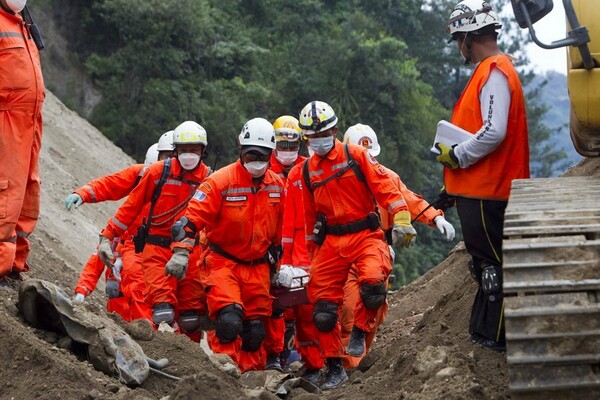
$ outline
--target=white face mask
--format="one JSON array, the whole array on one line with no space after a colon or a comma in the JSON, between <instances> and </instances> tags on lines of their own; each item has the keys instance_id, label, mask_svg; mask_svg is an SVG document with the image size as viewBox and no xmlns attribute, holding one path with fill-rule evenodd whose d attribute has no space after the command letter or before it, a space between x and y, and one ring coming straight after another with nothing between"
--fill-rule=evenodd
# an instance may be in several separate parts
<instances>
[{"instance_id":1,"label":"white face mask","mask_svg":"<svg viewBox=\"0 0 600 400\"><path fill-rule=\"evenodd\" d=\"M295 162L298 157L298 152L296 151L280 151L278 149L275 155L276 159L284 166L288 166Z\"/></svg>"},{"instance_id":2,"label":"white face mask","mask_svg":"<svg viewBox=\"0 0 600 400\"><path fill-rule=\"evenodd\" d=\"M257 178L262 177L265 173L268 167L269 162L265 161L255 161L251 162L248 162L244 164L244 166L249 173L255 178Z\"/></svg>"},{"instance_id":3,"label":"white face mask","mask_svg":"<svg viewBox=\"0 0 600 400\"><path fill-rule=\"evenodd\" d=\"M178 159L183 169L188 170L192 170L199 164L200 160L200 155L193 153L183 153L178 155Z\"/></svg>"},{"instance_id":4,"label":"white face mask","mask_svg":"<svg viewBox=\"0 0 600 400\"><path fill-rule=\"evenodd\" d=\"M6 0L6 4L8 8L12 10L13 12L17 13L21 12L24 8L27 2L27 0Z\"/></svg>"},{"instance_id":5,"label":"white face mask","mask_svg":"<svg viewBox=\"0 0 600 400\"><path fill-rule=\"evenodd\" d=\"M329 137L315 138L308 138L310 148L318 155L323 156L329 153L329 152L334 146L334 141L330 135Z\"/></svg>"}]
</instances>

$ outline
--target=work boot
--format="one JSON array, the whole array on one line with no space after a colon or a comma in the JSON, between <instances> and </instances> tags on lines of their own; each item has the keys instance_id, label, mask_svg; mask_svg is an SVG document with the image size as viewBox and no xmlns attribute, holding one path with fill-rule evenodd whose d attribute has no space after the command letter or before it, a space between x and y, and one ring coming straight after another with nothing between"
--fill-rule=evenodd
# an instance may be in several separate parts
<instances>
[{"instance_id":1,"label":"work boot","mask_svg":"<svg viewBox=\"0 0 600 400\"><path fill-rule=\"evenodd\" d=\"M506 350L506 344L501 342L499 342L489 339L484 339L478 344L484 348L497 352L505 352Z\"/></svg>"},{"instance_id":2,"label":"work boot","mask_svg":"<svg viewBox=\"0 0 600 400\"><path fill-rule=\"evenodd\" d=\"M362 356L365 350L365 342L366 332L355 326L353 326L351 333L349 342L346 348L346 353L351 356L358 357Z\"/></svg>"},{"instance_id":3,"label":"work boot","mask_svg":"<svg viewBox=\"0 0 600 400\"><path fill-rule=\"evenodd\" d=\"M266 360L265 370L275 370L279 372L283 372L281 365L279 356L277 354L267 355L267 362Z\"/></svg>"},{"instance_id":4,"label":"work boot","mask_svg":"<svg viewBox=\"0 0 600 400\"><path fill-rule=\"evenodd\" d=\"M333 389L338 387L348 380L347 374L343 366L341 358L327 358L326 361L328 369L325 381L319 388L324 391Z\"/></svg>"},{"instance_id":5,"label":"work boot","mask_svg":"<svg viewBox=\"0 0 600 400\"><path fill-rule=\"evenodd\" d=\"M2 276L0 276L0 287L7 287L14 290L17 290L20 284L23 280L23 279L22 275L18 272L17 272L12 271L7 274Z\"/></svg>"},{"instance_id":6,"label":"work boot","mask_svg":"<svg viewBox=\"0 0 600 400\"><path fill-rule=\"evenodd\" d=\"M311 383L316 386L318 386L318 383L322 375L321 370L322 369L306 369L304 373L301 377L305 380Z\"/></svg>"}]
</instances>

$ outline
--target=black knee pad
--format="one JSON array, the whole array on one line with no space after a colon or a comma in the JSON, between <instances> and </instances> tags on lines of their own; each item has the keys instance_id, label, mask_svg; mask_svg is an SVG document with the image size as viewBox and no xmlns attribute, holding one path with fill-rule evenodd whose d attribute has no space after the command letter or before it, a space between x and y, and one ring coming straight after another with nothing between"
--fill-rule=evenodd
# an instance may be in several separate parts
<instances>
[{"instance_id":1,"label":"black knee pad","mask_svg":"<svg viewBox=\"0 0 600 400\"><path fill-rule=\"evenodd\" d=\"M240 335L242 342L241 351L252 352L259 350L265 337L265 331L264 326L261 320L247 320L243 322L243 327L242 331Z\"/></svg>"},{"instance_id":2,"label":"black knee pad","mask_svg":"<svg viewBox=\"0 0 600 400\"><path fill-rule=\"evenodd\" d=\"M313 321L318 330L322 332L328 332L332 331L335 327L338 320L338 307L335 303L327 301L317 301L315 304L315 308L313 312Z\"/></svg>"},{"instance_id":3,"label":"black knee pad","mask_svg":"<svg viewBox=\"0 0 600 400\"><path fill-rule=\"evenodd\" d=\"M361 285L360 294L363 303L367 309L377 309L385 303L387 294L387 290L385 282L373 284L367 284L365 283Z\"/></svg>"},{"instance_id":4,"label":"black knee pad","mask_svg":"<svg viewBox=\"0 0 600 400\"><path fill-rule=\"evenodd\" d=\"M484 293L488 296L488 300L492 302L496 302L502 298L502 278L501 273L500 266L487 263L482 263L482 269L481 288Z\"/></svg>"},{"instance_id":5,"label":"black knee pad","mask_svg":"<svg viewBox=\"0 0 600 400\"><path fill-rule=\"evenodd\" d=\"M200 317L195 310L188 310L183 312L179 316L178 320L178 324L180 328L183 333L194 333L201 329L201 324Z\"/></svg>"},{"instance_id":6,"label":"black knee pad","mask_svg":"<svg viewBox=\"0 0 600 400\"><path fill-rule=\"evenodd\" d=\"M161 322L165 322L170 325L174 322L175 316L174 309L172 305L168 303L162 302L157 304L153 306L152 319L155 325L159 326Z\"/></svg>"},{"instance_id":7,"label":"black knee pad","mask_svg":"<svg viewBox=\"0 0 600 400\"><path fill-rule=\"evenodd\" d=\"M243 312L241 306L237 304L231 304L221 309L217 318L215 330L215 333L221 344L225 344L230 343L236 340L242 329L242 322Z\"/></svg>"}]
</instances>

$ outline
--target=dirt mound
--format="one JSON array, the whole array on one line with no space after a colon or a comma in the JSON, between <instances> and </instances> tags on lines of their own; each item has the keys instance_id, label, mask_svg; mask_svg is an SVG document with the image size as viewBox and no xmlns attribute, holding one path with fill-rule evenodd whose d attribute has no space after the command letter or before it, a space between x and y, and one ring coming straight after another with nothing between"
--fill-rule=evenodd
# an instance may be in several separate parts
<instances>
[{"instance_id":1,"label":"dirt mound","mask_svg":"<svg viewBox=\"0 0 600 400\"><path fill-rule=\"evenodd\" d=\"M339 389L319 396L295 388L288 398L301 399L326 398L362 400L366 398L399 399L499 399L508 397L505 355L486 351L467 342L467 327L475 286L466 267L468 256L460 244L445 261L411 284L390 295L390 310L370 353L356 371L350 371L350 382ZM147 355L154 358L170 358L165 372L184 378L177 382L152 374L141 387L133 389L95 370L84 360L67 349L59 335L34 329L26 325L17 314L15 292L0 287L0 398L81 399L158 399L168 396L172 399L197 398L213 399L242 398L274 398L269 393L247 389L235 378L215 367L200 347L183 336L165 333L145 334L147 340L137 340ZM98 233L116 208L117 204L84 205L70 213L64 209L63 200L66 195L91 179L131 165L133 161L75 113L69 110L49 92L44 109L45 127L40 166L43 183L41 219L32 238L31 269L30 276L51 281L71 293L82 266L95 248ZM600 162L585 160L565 175L600 175ZM104 294L96 292L85 306L99 315L103 315Z\"/></svg>"}]
</instances>

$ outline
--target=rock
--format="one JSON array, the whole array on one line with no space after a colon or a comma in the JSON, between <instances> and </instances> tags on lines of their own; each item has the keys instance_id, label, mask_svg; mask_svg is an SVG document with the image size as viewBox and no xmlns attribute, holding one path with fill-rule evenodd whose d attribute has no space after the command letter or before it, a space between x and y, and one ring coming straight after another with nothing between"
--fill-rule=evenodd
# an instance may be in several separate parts
<instances>
[{"instance_id":1,"label":"rock","mask_svg":"<svg viewBox=\"0 0 600 400\"><path fill-rule=\"evenodd\" d=\"M221 370L227 373L233 377L237 379L241 377L241 372L237 365L234 362L229 355L217 353L215 353L211 355L210 354L209 358L213 364L217 366Z\"/></svg>"},{"instance_id":2,"label":"rock","mask_svg":"<svg viewBox=\"0 0 600 400\"><path fill-rule=\"evenodd\" d=\"M72 341L71 337L67 336L63 336L65 337L60 338L57 343L57 347L61 349L67 349L67 350L71 349L72 345Z\"/></svg>"},{"instance_id":3,"label":"rock","mask_svg":"<svg viewBox=\"0 0 600 400\"><path fill-rule=\"evenodd\" d=\"M278 399L280 398L275 395L264 389L244 389L243 391L246 397L251 399L268 400L280 400Z\"/></svg>"},{"instance_id":4,"label":"rock","mask_svg":"<svg viewBox=\"0 0 600 400\"><path fill-rule=\"evenodd\" d=\"M58 342L58 336L55 332L51 332L49 331L44 334L43 339L44 340L49 343L52 344L57 344Z\"/></svg>"},{"instance_id":5,"label":"rock","mask_svg":"<svg viewBox=\"0 0 600 400\"><path fill-rule=\"evenodd\" d=\"M169 333L174 333L175 331L170 325L163 321L164 322L161 322L157 330L162 333L168 332Z\"/></svg>"},{"instance_id":6,"label":"rock","mask_svg":"<svg viewBox=\"0 0 600 400\"><path fill-rule=\"evenodd\" d=\"M416 370L420 373L431 373L440 366L447 362L448 355L448 351L446 347L427 346L424 351L418 354L415 365Z\"/></svg>"},{"instance_id":7,"label":"rock","mask_svg":"<svg viewBox=\"0 0 600 400\"><path fill-rule=\"evenodd\" d=\"M450 377L456 375L458 372L456 368L452 367L447 367L442 369L436 373L436 376L441 377Z\"/></svg>"},{"instance_id":8,"label":"rock","mask_svg":"<svg viewBox=\"0 0 600 400\"><path fill-rule=\"evenodd\" d=\"M151 322L145 319L138 319L125 324L125 330L134 340L148 341L152 340L153 328Z\"/></svg>"}]
</instances>

